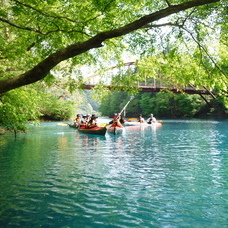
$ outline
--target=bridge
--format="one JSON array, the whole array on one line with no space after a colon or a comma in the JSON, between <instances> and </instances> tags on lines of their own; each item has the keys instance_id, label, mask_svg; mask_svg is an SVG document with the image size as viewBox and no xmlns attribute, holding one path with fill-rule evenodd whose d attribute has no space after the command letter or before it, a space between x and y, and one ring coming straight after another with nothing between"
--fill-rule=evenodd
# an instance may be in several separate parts
<instances>
[{"instance_id":1,"label":"bridge","mask_svg":"<svg viewBox=\"0 0 228 228\"><path fill-rule=\"evenodd\" d=\"M196 89L195 87L189 86L191 85L184 87L180 88L175 88L168 86L160 86L148 84L138 83L137 84L135 87L136 89L137 87L139 91L146 92L158 92L168 90L174 93L181 93L194 94L205 95L209 95L213 97L214 99L214 97L213 93L206 89ZM106 85L105 87L110 90L126 90L125 87L118 86ZM87 89L89 90L95 88L96 85L94 84L84 84L83 87L83 89Z\"/></svg>"},{"instance_id":2,"label":"bridge","mask_svg":"<svg viewBox=\"0 0 228 228\"><path fill-rule=\"evenodd\" d=\"M121 86L121 78L118 82L118 75L121 75L123 77L129 77L129 81L131 81L131 76L134 75L137 70L134 62L130 62L120 65L107 68L102 71L96 73L86 78L82 89L93 89L97 84L101 84L108 89L113 90L126 90L126 86ZM166 90L176 93L198 94L207 104L209 99L215 99L215 95L209 90L205 87L203 85L200 89L195 87L194 85L190 84L186 86L172 85L166 83L164 77L161 76L157 78L145 78L144 81L134 81L133 86L140 91L147 92L158 92ZM133 83L131 82L131 87ZM207 95L207 99L206 96L204 96Z\"/></svg>"}]
</instances>

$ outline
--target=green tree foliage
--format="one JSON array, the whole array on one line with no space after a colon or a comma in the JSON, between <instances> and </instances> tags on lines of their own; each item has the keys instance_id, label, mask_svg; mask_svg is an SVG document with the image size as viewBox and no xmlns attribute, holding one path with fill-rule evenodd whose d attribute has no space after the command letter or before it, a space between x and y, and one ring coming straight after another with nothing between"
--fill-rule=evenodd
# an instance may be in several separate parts
<instances>
[{"instance_id":1,"label":"green tree foliage","mask_svg":"<svg viewBox=\"0 0 228 228\"><path fill-rule=\"evenodd\" d=\"M28 121L36 121L41 118L53 120L61 120L73 118L75 115L75 110L77 106L75 101L63 99L55 94L57 93L45 92L44 89L33 85L33 88L29 87L21 88L16 89L4 94L0 98L0 124L6 127L7 129L16 131L19 130L26 131L26 125L24 124Z\"/></svg>"},{"instance_id":2,"label":"green tree foliage","mask_svg":"<svg viewBox=\"0 0 228 228\"><path fill-rule=\"evenodd\" d=\"M40 116L42 115L40 111L40 98L39 93L35 90L33 89L19 88L5 94L1 97L0 98L0 124L4 125L7 128L13 130L20 130L24 131L27 127L23 124L29 120L35 120Z\"/></svg>"},{"instance_id":3,"label":"green tree foliage","mask_svg":"<svg viewBox=\"0 0 228 228\"><path fill-rule=\"evenodd\" d=\"M205 29L209 24L212 29L221 24L222 21L226 21L227 11L227 1L221 0L194 0L190 1L182 0L146 0L140 1L124 0L106 1L108 0L96 1L73 1L75 0L36 1L26 0L22 2L17 0L1 0L0 20L1 26L0 52L1 56L0 66L2 73L0 84L0 94L18 87L38 81L46 77L54 67L60 64L58 69L61 70L61 61L68 60L68 68L73 69L73 66L80 68L80 66L87 64L88 66L95 63L100 63L100 66L105 60L106 66L112 62L119 62L123 51L127 48L132 54L153 53L159 44L168 46L175 39L186 43L190 40L194 40L198 43L208 38L208 33L214 33L214 31ZM168 34L165 34L161 28L165 25L170 27ZM187 29L191 32L188 36L182 33ZM175 32L175 36L169 35ZM226 27L223 22L225 31Z\"/></svg>"},{"instance_id":4,"label":"green tree foliage","mask_svg":"<svg viewBox=\"0 0 228 228\"><path fill-rule=\"evenodd\" d=\"M126 92L121 92L113 91L112 93L104 97L99 106L99 110L102 114L102 115L106 116L110 116L121 111L124 106L127 102L126 100L130 99Z\"/></svg>"},{"instance_id":5,"label":"green tree foliage","mask_svg":"<svg viewBox=\"0 0 228 228\"><path fill-rule=\"evenodd\" d=\"M138 64L138 74L143 75L147 78L156 78L160 80L164 83L172 86L173 87L181 89L190 84L198 88L202 89L204 87L208 88L211 92L217 88L216 94L221 96L222 92L227 95L228 89L228 74L222 66L227 64L223 64L225 57L220 55L215 56L222 61L220 63L219 59L216 63L206 56L206 53L203 57L199 50L195 50L195 52L191 55L188 53L183 51L180 53L176 48L164 54L159 54L155 56L151 56L143 58Z\"/></svg>"},{"instance_id":6,"label":"green tree foliage","mask_svg":"<svg viewBox=\"0 0 228 228\"><path fill-rule=\"evenodd\" d=\"M40 108L40 110L42 114L42 118L52 120L67 120L71 118L75 115L75 109L74 111L75 104L73 101L65 100L56 98L56 97L51 94L46 94L45 97L45 99L43 99L42 105Z\"/></svg>"},{"instance_id":7,"label":"green tree foliage","mask_svg":"<svg viewBox=\"0 0 228 228\"><path fill-rule=\"evenodd\" d=\"M151 112L157 116L161 117L170 118L174 118L193 117L200 109L201 105L203 105L203 101L201 99L198 95L178 94L175 94L170 92L162 92L158 93L150 99L147 100L147 103L143 103L143 101L142 100L142 105L144 106L148 105L148 106L144 113L145 115L149 115Z\"/></svg>"},{"instance_id":8,"label":"green tree foliage","mask_svg":"<svg viewBox=\"0 0 228 228\"><path fill-rule=\"evenodd\" d=\"M127 107L126 114L127 117L137 117L140 113L144 116L148 116L152 113L160 118L190 118L195 116L199 112L201 108L204 104L203 100L197 95L180 94L176 94L165 91L167 92L153 93L142 92L137 94ZM109 95L101 104L99 110L103 113L101 114L109 116L114 113L118 112L118 108L110 104L116 103L117 104L123 97L124 92L115 92L115 95ZM125 104L129 101L125 98Z\"/></svg>"},{"instance_id":9,"label":"green tree foliage","mask_svg":"<svg viewBox=\"0 0 228 228\"><path fill-rule=\"evenodd\" d=\"M144 93L141 95L140 106L142 108L143 112L144 115L148 116L152 113L154 112L151 106L151 99L152 99L157 95L154 93Z\"/></svg>"}]
</instances>

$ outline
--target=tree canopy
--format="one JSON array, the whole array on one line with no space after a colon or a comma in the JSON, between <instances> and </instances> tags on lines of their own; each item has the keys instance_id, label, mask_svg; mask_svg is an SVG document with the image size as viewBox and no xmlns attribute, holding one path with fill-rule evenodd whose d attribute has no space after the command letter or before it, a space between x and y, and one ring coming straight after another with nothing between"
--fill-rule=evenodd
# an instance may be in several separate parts
<instances>
[{"instance_id":1,"label":"tree canopy","mask_svg":"<svg viewBox=\"0 0 228 228\"><path fill-rule=\"evenodd\" d=\"M169 75L173 81L177 76L177 80L187 82L200 80L199 74L202 78L202 82L210 86L213 85L219 87L223 91L227 91L227 31L227 0L143 0L139 1L127 0L94 0L86 1L62 0L43 0L39 1L29 0L1 0L0 21L0 94L42 80L47 80L53 77L54 72L58 72L63 76L67 77L73 74L75 75L73 82L76 88L80 84L82 77L81 67L85 65L89 67L95 65L101 68L112 63L124 61L123 55L147 56L141 63L141 72L146 73L160 70L163 74L172 69ZM158 64L159 69L155 69L154 64ZM168 54L161 57L157 57L162 54ZM170 66L170 56L173 62ZM186 72L191 68L191 74ZM218 82L213 80L215 76ZM184 70L180 67L185 65ZM184 54L188 52L188 57ZM182 70L183 76L179 71Z\"/></svg>"},{"instance_id":2,"label":"tree canopy","mask_svg":"<svg viewBox=\"0 0 228 228\"><path fill-rule=\"evenodd\" d=\"M206 105L200 97L196 95L181 94L177 94L170 92L164 91L159 93L151 93L145 92L137 93L127 107L125 111L126 117L136 117L141 114L145 117L149 117L151 113L160 118L191 118L195 117L200 114L201 109ZM111 116L118 111L121 110L130 99L126 92L120 91L121 92L115 91L110 95L107 95L100 105L99 109L104 116ZM211 113L203 113L207 115Z\"/></svg>"}]
</instances>

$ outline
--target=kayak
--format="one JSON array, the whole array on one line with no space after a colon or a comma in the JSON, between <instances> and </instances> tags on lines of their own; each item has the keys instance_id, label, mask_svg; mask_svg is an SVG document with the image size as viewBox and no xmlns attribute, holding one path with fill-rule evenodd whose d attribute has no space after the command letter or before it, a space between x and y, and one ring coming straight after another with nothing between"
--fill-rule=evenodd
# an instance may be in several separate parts
<instances>
[{"instance_id":1,"label":"kayak","mask_svg":"<svg viewBox=\"0 0 228 228\"><path fill-rule=\"evenodd\" d=\"M108 128L108 132L115 135L120 134L122 134L124 130L124 127L122 126L111 126Z\"/></svg>"},{"instance_id":2,"label":"kayak","mask_svg":"<svg viewBox=\"0 0 228 228\"><path fill-rule=\"evenodd\" d=\"M79 128L78 126L78 131L81 133L89 134L104 135L105 135L105 134L107 130L107 128L105 127L98 127L86 128L82 126L80 126Z\"/></svg>"},{"instance_id":3,"label":"kayak","mask_svg":"<svg viewBox=\"0 0 228 228\"><path fill-rule=\"evenodd\" d=\"M124 126L161 126L161 122L156 121L156 122L149 124L146 122L142 122L144 123L134 121L132 122L126 122L125 121Z\"/></svg>"}]
</instances>

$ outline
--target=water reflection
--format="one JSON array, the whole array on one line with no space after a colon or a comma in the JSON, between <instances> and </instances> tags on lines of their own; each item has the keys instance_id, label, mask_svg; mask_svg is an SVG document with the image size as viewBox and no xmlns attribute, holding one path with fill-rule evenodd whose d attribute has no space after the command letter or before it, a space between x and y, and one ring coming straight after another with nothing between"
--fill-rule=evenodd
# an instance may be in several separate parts
<instances>
[{"instance_id":1,"label":"water reflection","mask_svg":"<svg viewBox=\"0 0 228 228\"><path fill-rule=\"evenodd\" d=\"M59 150L63 150L67 148L68 146L69 140L68 142L68 137L63 135L61 136L63 137L58 137L58 144L57 145Z\"/></svg>"},{"instance_id":2,"label":"water reflection","mask_svg":"<svg viewBox=\"0 0 228 228\"><path fill-rule=\"evenodd\" d=\"M106 140L106 136L94 135L80 134L79 132L75 132L75 137L77 141L77 145L78 144L82 147L84 147L84 149L93 148L95 149L101 142Z\"/></svg>"}]
</instances>

